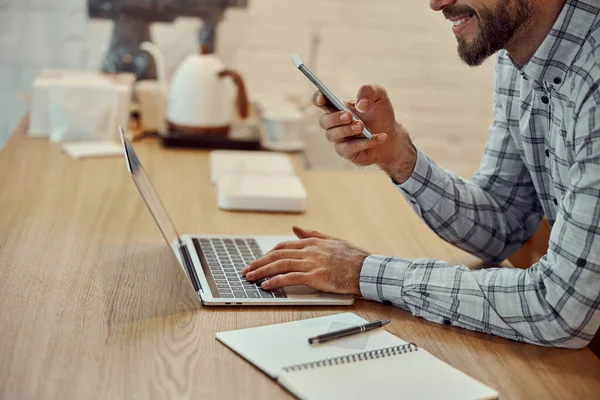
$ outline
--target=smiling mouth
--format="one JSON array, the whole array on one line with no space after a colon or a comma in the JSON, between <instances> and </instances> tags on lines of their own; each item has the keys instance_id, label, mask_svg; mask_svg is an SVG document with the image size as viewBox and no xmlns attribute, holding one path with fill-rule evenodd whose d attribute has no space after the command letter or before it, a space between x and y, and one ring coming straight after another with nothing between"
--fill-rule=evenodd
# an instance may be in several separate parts
<instances>
[{"instance_id":1,"label":"smiling mouth","mask_svg":"<svg viewBox=\"0 0 600 400\"><path fill-rule=\"evenodd\" d=\"M475 16L472 14L467 16L466 16L459 19L451 20L452 23L454 27L458 27L472 19Z\"/></svg>"}]
</instances>

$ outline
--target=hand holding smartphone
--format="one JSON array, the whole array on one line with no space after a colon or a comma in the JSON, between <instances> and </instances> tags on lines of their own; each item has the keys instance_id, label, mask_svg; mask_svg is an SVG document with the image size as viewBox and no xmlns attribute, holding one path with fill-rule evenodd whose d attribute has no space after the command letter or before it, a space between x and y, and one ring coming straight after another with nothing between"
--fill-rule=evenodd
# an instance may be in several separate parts
<instances>
[{"instance_id":1,"label":"hand holding smartphone","mask_svg":"<svg viewBox=\"0 0 600 400\"><path fill-rule=\"evenodd\" d=\"M360 118L342 101L330 91L302 61L298 55L294 53L292 59L296 67L318 88L334 107L341 111L349 111L352 115L354 121L360 121ZM362 133L367 139L371 139L373 135L363 122L365 127Z\"/></svg>"}]
</instances>

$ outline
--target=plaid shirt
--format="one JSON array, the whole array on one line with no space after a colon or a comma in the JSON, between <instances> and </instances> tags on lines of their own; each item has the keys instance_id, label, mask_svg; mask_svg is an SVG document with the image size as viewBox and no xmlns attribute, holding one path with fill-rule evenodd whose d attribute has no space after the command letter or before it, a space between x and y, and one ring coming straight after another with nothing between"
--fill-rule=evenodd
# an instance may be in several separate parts
<instances>
[{"instance_id":1,"label":"plaid shirt","mask_svg":"<svg viewBox=\"0 0 600 400\"><path fill-rule=\"evenodd\" d=\"M495 118L479 170L470 182L438 167L419 149L416 166L410 179L397 187L423 220L442 238L494 265L516 252L536 231L544 215L552 227L548 253L529 269L493 268L475 271L434 259L408 259L371 255L365 261L361 270L360 289L365 298L398 306L426 319L539 345L575 348L584 347L592 340L600 324L600 8L598 0L568 0L552 30L529 63L522 68L516 65L505 51L499 52L495 78Z\"/></svg>"}]
</instances>

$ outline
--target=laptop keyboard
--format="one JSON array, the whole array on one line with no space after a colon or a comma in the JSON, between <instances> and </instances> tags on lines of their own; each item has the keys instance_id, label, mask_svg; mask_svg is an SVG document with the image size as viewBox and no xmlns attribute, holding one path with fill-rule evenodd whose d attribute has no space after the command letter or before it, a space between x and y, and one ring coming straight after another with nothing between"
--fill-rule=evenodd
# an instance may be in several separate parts
<instances>
[{"instance_id":1,"label":"laptop keyboard","mask_svg":"<svg viewBox=\"0 0 600 400\"><path fill-rule=\"evenodd\" d=\"M260 287L260 283L249 282L242 275L241 271L252 262L263 255L258 245L254 239L231 238L194 238L193 241L196 248L200 248L204 255L221 298L287 298L283 289L269 290L264 290Z\"/></svg>"}]
</instances>

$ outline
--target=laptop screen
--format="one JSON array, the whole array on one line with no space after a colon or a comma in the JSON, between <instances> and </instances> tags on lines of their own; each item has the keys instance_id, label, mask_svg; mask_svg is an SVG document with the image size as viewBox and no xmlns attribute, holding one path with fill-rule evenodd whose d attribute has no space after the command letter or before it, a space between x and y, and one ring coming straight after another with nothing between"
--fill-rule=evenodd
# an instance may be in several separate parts
<instances>
[{"instance_id":1,"label":"laptop screen","mask_svg":"<svg viewBox=\"0 0 600 400\"><path fill-rule=\"evenodd\" d=\"M179 235L150 181L149 180L131 144L125 136L121 128L120 130L121 138L123 145L128 169L137 188L156 222L163 236L171 249L174 244L179 241Z\"/></svg>"},{"instance_id":2,"label":"laptop screen","mask_svg":"<svg viewBox=\"0 0 600 400\"><path fill-rule=\"evenodd\" d=\"M138 190L146 204L152 215L169 247L178 260L191 283L196 293L202 290L198 278L191 261L190 255L186 247L180 238L176 229L145 172L131 144L127 139L121 126L119 126L119 130L128 169Z\"/></svg>"}]
</instances>

